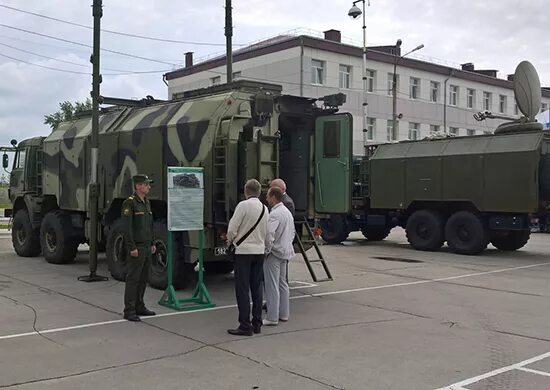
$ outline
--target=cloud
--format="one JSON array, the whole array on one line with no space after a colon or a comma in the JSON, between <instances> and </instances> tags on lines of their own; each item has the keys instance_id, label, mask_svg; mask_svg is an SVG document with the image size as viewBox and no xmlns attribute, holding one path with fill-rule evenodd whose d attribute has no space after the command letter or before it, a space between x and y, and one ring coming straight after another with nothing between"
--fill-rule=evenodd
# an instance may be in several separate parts
<instances>
[{"instance_id":1,"label":"cloud","mask_svg":"<svg viewBox=\"0 0 550 390\"><path fill-rule=\"evenodd\" d=\"M462 1L450 0L372 0L366 12L368 45L392 44L400 37L403 41L403 50L410 50L422 42L426 47L417 54L453 64L474 62L477 68L497 68L502 76L513 72L520 60L529 59L534 64L544 85L550 85L550 62L547 58L550 48L550 41L546 39L545 0L532 0L521 3L509 0ZM102 95L139 99L148 94L166 99L167 89L162 80L162 73L145 75L114 75L104 68L132 71L169 70L182 65L186 51L193 51L196 58L214 53L224 53L224 0L190 0L175 2L171 0L139 1L104 1L103 28L129 33L189 41L217 43L221 46L198 46L148 41L102 32L102 47L164 61L174 65L169 65L129 58L116 54L103 52L101 59L103 71ZM49 128L43 124L43 116L56 111L60 101L85 100L91 88L91 77L48 70L0 57L0 144L5 145L10 139L49 134ZM344 37L352 39L360 45L362 39L361 20L350 20L346 13L351 6L351 0L320 0L313 2L282 0L271 2L263 0L233 0L234 43L249 43L299 27L322 31L332 28L341 30ZM91 49L0 27L0 42L58 59L88 65ZM92 45L92 31L0 8L1 23ZM91 1L51 0L46 2L39 0L2 0L2 4L87 25L92 25ZM0 45L0 53L41 65L60 69L89 72L91 67L79 67L22 53Z\"/></svg>"}]
</instances>

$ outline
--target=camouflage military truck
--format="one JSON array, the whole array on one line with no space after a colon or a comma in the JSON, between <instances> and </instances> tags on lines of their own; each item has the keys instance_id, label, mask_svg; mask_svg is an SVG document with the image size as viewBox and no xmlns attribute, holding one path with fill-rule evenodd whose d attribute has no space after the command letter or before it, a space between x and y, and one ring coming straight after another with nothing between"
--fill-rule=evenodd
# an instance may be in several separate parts
<instances>
[{"instance_id":1,"label":"camouflage military truck","mask_svg":"<svg viewBox=\"0 0 550 390\"><path fill-rule=\"evenodd\" d=\"M498 126L493 135L436 138L427 140L373 146L366 158L354 162L353 212L348 214L334 214L322 222L323 238L330 243L337 243L346 239L350 231L359 230L371 241L383 240L396 225L405 228L408 241L417 250L437 251L446 242L455 253L470 255L480 253L491 243L500 250L516 250L527 244L530 234L530 215L545 215L550 208L550 132L543 130L542 124L535 122L534 118L540 106L540 83L531 64L524 62L516 70L514 87L518 106L526 116ZM496 118L492 113L478 113L477 118Z\"/></svg>"},{"instance_id":2,"label":"camouflage military truck","mask_svg":"<svg viewBox=\"0 0 550 390\"><path fill-rule=\"evenodd\" d=\"M322 185L319 211L346 212L349 205L349 191L335 192L335 185L349 188L351 148L351 118L349 114L335 114L345 98L342 94L326 97L322 105L315 99L281 95L281 86L243 81L184 93L167 102L145 102L143 107L115 106L103 110L100 119L98 178L101 187L99 201L101 247L105 248L109 270L115 279L125 279L127 254L123 242L120 214L122 202L132 193L132 176L138 172L148 174L155 182L150 193L153 212L157 251L150 270L150 284L158 289L166 286L166 272L167 166L199 166L205 169L205 272L223 273L232 271L232 264L226 256L223 238L230 217L237 204L243 197L243 186L248 178L257 178L266 189L269 181L276 177L284 178L294 199L298 216L310 218L314 215L314 185ZM15 251L21 256L36 256L41 253L48 262L58 264L74 261L78 245L89 240L88 186L90 175L90 146L91 116L85 116L62 124L48 136L29 139L18 143L11 175L10 198L13 204L13 221L12 240ZM197 259L198 235L193 232L183 232L175 236L174 253L174 281L176 286L183 286ZM313 179L316 173L326 168L340 172L337 178L324 177L316 184ZM191 176L177 178L180 185L197 185Z\"/></svg>"}]
</instances>

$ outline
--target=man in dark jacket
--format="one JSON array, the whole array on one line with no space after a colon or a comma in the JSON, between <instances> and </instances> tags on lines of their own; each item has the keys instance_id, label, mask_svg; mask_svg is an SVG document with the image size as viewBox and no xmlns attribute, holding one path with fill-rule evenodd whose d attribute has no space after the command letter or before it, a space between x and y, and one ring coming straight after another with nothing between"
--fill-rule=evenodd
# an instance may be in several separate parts
<instances>
[{"instance_id":1,"label":"man in dark jacket","mask_svg":"<svg viewBox=\"0 0 550 390\"><path fill-rule=\"evenodd\" d=\"M286 192L286 184L282 179L278 178L276 178L270 182L270 188L279 188L283 193L282 203L284 204L291 213L294 218L295 215L295 207L294 203L292 199Z\"/></svg>"}]
</instances>

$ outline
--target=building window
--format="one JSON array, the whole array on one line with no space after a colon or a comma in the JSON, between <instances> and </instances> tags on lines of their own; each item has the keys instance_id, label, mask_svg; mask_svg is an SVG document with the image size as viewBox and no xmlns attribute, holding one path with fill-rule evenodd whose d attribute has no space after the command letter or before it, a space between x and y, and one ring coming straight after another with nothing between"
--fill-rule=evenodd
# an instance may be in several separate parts
<instances>
[{"instance_id":1,"label":"building window","mask_svg":"<svg viewBox=\"0 0 550 390\"><path fill-rule=\"evenodd\" d=\"M541 106L541 112L546 112L544 111L548 110L548 105L546 103L542 103Z\"/></svg>"},{"instance_id":2,"label":"building window","mask_svg":"<svg viewBox=\"0 0 550 390\"><path fill-rule=\"evenodd\" d=\"M325 64L323 61L312 59L311 64L311 70L312 78L311 80L312 84L323 84L324 78L324 70Z\"/></svg>"},{"instance_id":3,"label":"building window","mask_svg":"<svg viewBox=\"0 0 550 390\"><path fill-rule=\"evenodd\" d=\"M475 103L476 105L475 98L475 93L476 93L475 89L468 88L467 91L467 108L471 109L475 108Z\"/></svg>"},{"instance_id":4,"label":"building window","mask_svg":"<svg viewBox=\"0 0 550 390\"><path fill-rule=\"evenodd\" d=\"M387 87L388 89L388 95L391 96L393 95L393 73L388 73ZM396 77L396 86L397 95L399 92L399 74L397 74Z\"/></svg>"},{"instance_id":5,"label":"building window","mask_svg":"<svg viewBox=\"0 0 550 390\"><path fill-rule=\"evenodd\" d=\"M473 129L467 129L467 135L470 136L474 136L476 135L476 131Z\"/></svg>"},{"instance_id":6,"label":"building window","mask_svg":"<svg viewBox=\"0 0 550 390\"><path fill-rule=\"evenodd\" d=\"M235 71L237 72L233 72L232 76L233 80L234 80L241 77L242 72L240 71Z\"/></svg>"},{"instance_id":7,"label":"building window","mask_svg":"<svg viewBox=\"0 0 550 390\"><path fill-rule=\"evenodd\" d=\"M366 88L367 92L374 92L375 80L376 71L372 70L367 69L366 74Z\"/></svg>"},{"instance_id":8,"label":"building window","mask_svg":"<svg viewBox=\"0 0 550 390\"><path fill-rule=\"evenodd\" d=\"M504 95L500 95L499 98L499 112L502 113L506 113L507 109L507 97Z\"/></svg>"},{"instance_id":9,"label":"building window","mask_svg":"<svg viewBox=\"0 0 550 390\"><path fill-rule=\"evenodd\" d=\"M453 106L457 106L458 99L459 87L455 85L450 85L449 96L449 105Z\"/></svg>"},{"instance_id":10,"label":"building window","mask_svg":"<svg viewBox=\"0 0 550 390\"><path fill-rule=\"evenodd\" d=\"M517 117L519 114L519 109L517 103L514 105L514 113Z\"/></svg>"},{"instance_id":11,"label":"building window","mask_svg":"<svg viewBox=\"0 0 550 390\"><path fill-rule=\"evenodd\" d=\"M430 84L430 101L433 102L437 102L439 101L440 89L440 83L438 82L431 81Z\"/></svg>"},{"instance_id":12,"label":"building window","mask_svg":"<svg viewBox=\"0 0 550 390\"><path fill-rule=\"evenodd\" d=\"M409 139L412 140L418 140L420 135L420 124L418 123L409 122Z\"/></svg>"},{"instance_id":13,"label":"building window","mask_svg":"<svg viewBox=\"0 0 550 390\"><path fill-rule=\"evenodd\" d=\"M484 131L483 134L486 135L490 135L493 133L490 131Z\"/></svg>"},{"instance_id":14,"label":"building window","mask_svg":"<svg viewBox=\"0 0 550 390\"><path fill-rule=\"evenodd\" d=\"M489 92L483 92L483 109L489 111L491 110L492 102L492 94Z\"/></svg>"},{"instance_id":15,"label":"building window","mask_svg":"<svg viewBox=\"0 0 550 390\"><path fill-rule=\"evenodd\" d=\"M217 85L221 83L221 76L216 76L211 78L211 85Z\"/></svg>"},{"instance_id":16,"label":"building window","mask_svg":"<svg viewBox=\"0 0 550 390\"><path fill-rule=\"evenodd\" d=\"M455 136L458 136L459 134L459 128L453 127L449 127L449 133Z\"/></svg>"},{"instance_id":17,"label":"building window","mask_svg":"<svg viewBox=\"0 0 550 390\"><path fill-rule=\"evenodd\" d=\"M395 133L397 132L397 128L398 124L396 124L396 131L394 134L393 127L393 121L391 120L387 120L387 141L393 141L397 139L397 137Z\"/></svg>"},{"instance_id":18,"label":"building window","mask_svg":"<svg viewBox=\"0 0 550 390\"><path fill-rule=\"evenodd\" d=\"M440 125L430 125L430 133L438 133L440 130Z\"/></svg>"},{"instance_id":19,"label":"building window","mask_svg":"<svg viewBox=\"0 0 550 390\"><path fill-rule=\"evenodd\" d=\"M345 65L340 65L339 68L339 86L340 88L349 89L351 86L351 66Z\"/></svg>"},{"instance_id":20,"label":"building window","mask_svg":"<svg viewBox=\"0 0 550 390\"><path fill-rule=\"evenodd\" d=\"M410 93L409 95L410 99L418 99L420 96L420 79L418 78L411 77L410 80Z\"/></svg>"},{"instance_id":21,"label":"building window","mask_svg":"<svg viewBox=\"0 0 550 390\"><path fill-rule=\"evenodd\" d=\"M376 125L376 119L374 118L367 118L367 139L369 140L373 140L375 139Z\"/></svg>"}]
</instances>

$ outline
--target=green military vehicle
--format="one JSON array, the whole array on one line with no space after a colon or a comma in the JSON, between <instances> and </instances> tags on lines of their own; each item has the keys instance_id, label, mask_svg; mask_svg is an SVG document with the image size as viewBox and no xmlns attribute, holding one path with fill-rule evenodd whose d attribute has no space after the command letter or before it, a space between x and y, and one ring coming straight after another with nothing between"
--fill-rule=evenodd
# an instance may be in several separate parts
<instances>
[{"instance_id":1,"label":"green military vehicle","mask_svg":"<svg viewBox=\"0 0 550 390\"><path fill-rule=\"evenodd\" d=\"M350 231L361 230L366 238L373 241L383 240L394 226L405 228L408 241L415 249L432 251L440 249L445 241L455 253L471 255L480 253L491 243L500 250L517 250L526 244L530 235L530 216L545 214L550 207L550 132L533 120L540 106L540 81L531 63L523 62L516 70L514 85L518 106L526 117L503 124L496 129L493 135L454 137L388 144L373 147L368 157L355 162L353 212L348 214L334 214L322 222L323 238L330 243L337 243L346 239ZM476 114L476 119L495 118L490 112Z\"/></svg>"},{"instance_id":2,"label":"green military vehicle","mask_svg":"<svg viewBox=\"0 0 550 390\"><path fill-rule=\"evenodd\" d=\"M248 178L257 178L266 189L272 178L284 177L293 197L298 217L312 219L316 212L344 213L349 211L351 193L339 188L351 188L350 173L352 124L350 114L336 114L346 97L340 94L314 99L282 95L280 86L243 80L237 82L184 93L165 102L151 100L135 101L115 100L122 104L103 109L100 117L98 166L100 230L100 247L105 247L108 266L113 277L120 280L125 279L127 254L123 242L121 218L121 204L132 192L132 176L139 172L149 175L155 182L149 194L153 211L157 251L152 262L149 281L153 287L165 288L167 281L166 239L167 235L167 166L196 166L204 168L205 185L204 216L205 226L204 259L206 272L219 273L231 272L233 266L226 253L223 240L229 220L237 204L243 197L243 186ZM48 262L58 264L74 261L79 244L88 242L90 235L89 193L91 116L85 116L62 124L48 136L28 139L9 149L15 151L10 184L10 198L13 204L12 242L16 253L21 256L37 256L41 253ZM174 286L183 286L192 271L198 256L198 234L194 232L181 232L174 237ZM314 181L315 172L320 170L331 173ZM182 176L177 179L193 185L192 178ZM321 197L314 208L315 186Z\"/></svg>"}]
</instances>

